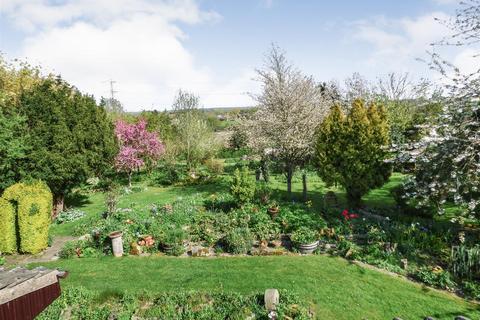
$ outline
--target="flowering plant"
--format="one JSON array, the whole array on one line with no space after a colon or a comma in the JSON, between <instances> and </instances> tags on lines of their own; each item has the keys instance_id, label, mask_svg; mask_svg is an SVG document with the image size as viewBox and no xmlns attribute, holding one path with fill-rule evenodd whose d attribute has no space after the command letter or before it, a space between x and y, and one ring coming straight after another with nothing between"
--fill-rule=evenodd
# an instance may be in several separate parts
<instances>
[{"instance_id":1,"label":"flowering plant","mask_svg":"<svg viewBox=\"0 0 480 320\"><path fill-rule=\"evenodd\" d=\"M344 218L344 219L348 221L349 220L354 219L359 217L359 215L354 213L348 213L350 212L346 209L342 211L342 215Z\"/></svg>"}]
</instances>

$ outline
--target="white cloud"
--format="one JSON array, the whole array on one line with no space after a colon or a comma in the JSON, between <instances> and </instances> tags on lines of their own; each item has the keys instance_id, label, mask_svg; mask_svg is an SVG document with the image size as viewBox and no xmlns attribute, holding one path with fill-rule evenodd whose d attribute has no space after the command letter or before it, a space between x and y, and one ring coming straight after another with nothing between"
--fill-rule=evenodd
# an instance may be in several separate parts
<instances>
[{"instance_id":1,"label":"white cloud","mask_svg":"<svg viewBox=\"0 0 480 320\"><path fill-rule=\"evenodd\" d=\"M440 12L434 12L429 14L414 18L388 19L384 17L377 17L368 21L357 21L351 29L352 33L351 37L355 40L368 43L372 47L370 56L365 63L372 67L383 68L395 71L408 71L415 68L415 64L418 64L417 59L425 56L425 52L430 49L430 44L441 39L450 31L436 21L435 18L444 19L448 18L447 14Z\"/></svg>"},{"instance_id":2,"label":"white cloud","mask_svg":"<svg viewBox=\"0 0 480 320\"><path fill-rule=\"evenodd\" d=\"M480 69L480 49L470 48L463 50L456 55L452 63L458 68L461 73L466 74L477 73Z\"/></svg>"},{"instance_id":3,"label":"white cloud","mask_svg":"<svg viewBox=\"0 0 480 320\"><path fill-rule=\"evenodd\" d=\"M38 62L48 70L52 69L80 89L96 96L108 96L108 79L115 79L118 97L129 111L149 109L153 106L162 109L170 106L176 91L180 88L193 91L200 95L206 106L219 105L230 106L251 104L251 100L242 94L243 89L250 88L251 84L245 81L245 75L220 84L216 84L213 72L206 66L201 65L182 43L188 39L177 23L199 24L219 21L220 17L217 13L202 11L194 0L162 1L136 0L91 0L77 1L71 0L55 5L43 0L19 1L12 1L1 7L1 14L7 17L27 34L23 44L23 54L30 61Z\"/></svg>"},{"instance_id":4,"label":"white cloud","mask_svg":"<svg viewBox=\"0 0 480 320\"><path fill-rule=\"evenodd\" d=\"M460 0L431 0L435 3L441 5L460 4Z\"/></svg>"}]
</instances>

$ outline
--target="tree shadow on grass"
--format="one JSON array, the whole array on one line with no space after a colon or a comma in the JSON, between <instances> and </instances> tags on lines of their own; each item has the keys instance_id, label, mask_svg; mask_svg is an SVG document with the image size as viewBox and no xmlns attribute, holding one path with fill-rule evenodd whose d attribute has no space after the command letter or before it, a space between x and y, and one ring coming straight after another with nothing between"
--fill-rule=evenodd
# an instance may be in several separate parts
<instances>
[{"instance_id":1,"label":"tree shadow on grass","mask_svg":"<svg viewBox=\"0 0 480 320\"><path fill-rule=\"evenodd\" d=\"M79 192L73 192L68 194L67 194L65 198L65 204L66 208L72 208L70 207L80 208L93 203L90 199L89 201L89 196Z\"/></svg>"}]
</instances>

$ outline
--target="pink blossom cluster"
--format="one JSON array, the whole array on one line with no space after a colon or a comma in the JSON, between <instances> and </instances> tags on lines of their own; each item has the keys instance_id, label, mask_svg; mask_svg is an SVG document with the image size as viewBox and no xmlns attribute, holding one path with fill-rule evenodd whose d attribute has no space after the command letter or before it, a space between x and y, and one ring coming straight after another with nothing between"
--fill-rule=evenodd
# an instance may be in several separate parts
<instances>
[{"instance_id":1,"label":"pink blossom cluster","mask_svg":"<svg viewBox=\"0 0 480 320\"><path fill-rule=\"evenodd\" d=\"M162 156L165 151L165 147L159 139L156 133L146 131L147 123L144 119L135 124L130 124L124 121L120 120L116 122L115 133L120 144L120 150L115 160L116 170L129 172L140 169L146 162L154 163Z\"/></svg>"}]
</instances>

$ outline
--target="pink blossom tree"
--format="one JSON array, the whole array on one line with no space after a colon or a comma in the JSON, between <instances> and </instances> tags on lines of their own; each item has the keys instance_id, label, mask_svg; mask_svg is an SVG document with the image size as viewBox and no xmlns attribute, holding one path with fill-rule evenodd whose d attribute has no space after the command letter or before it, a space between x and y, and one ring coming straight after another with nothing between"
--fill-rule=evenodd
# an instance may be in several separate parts
<instances>
[{"instance_id":1,"label":"pink blossom tree","mask_svg":"<svg viewBox=\"0 0 480 320\"><path fill-rule=\"evenodd\" d=\"M129 187L131 187L131 180L133 172L140 170L143 166L153 166L165 152L165 148L163 144L160 140L156 133L146 131L147 123L144 119L135 124L130 124L121 120L116 122L115 133L120 144L120 150L115 160L115 166L118 172L127 172Z\"/></svg>"}]
</instances>

